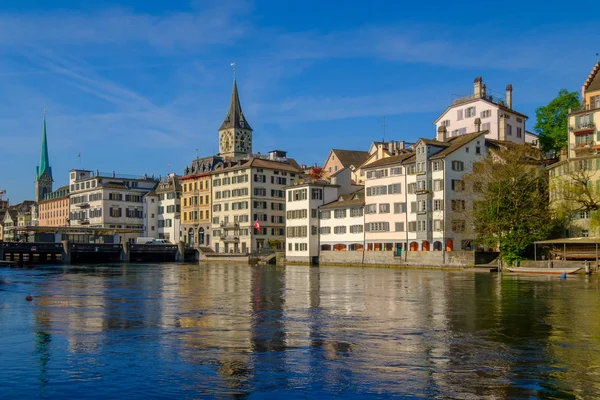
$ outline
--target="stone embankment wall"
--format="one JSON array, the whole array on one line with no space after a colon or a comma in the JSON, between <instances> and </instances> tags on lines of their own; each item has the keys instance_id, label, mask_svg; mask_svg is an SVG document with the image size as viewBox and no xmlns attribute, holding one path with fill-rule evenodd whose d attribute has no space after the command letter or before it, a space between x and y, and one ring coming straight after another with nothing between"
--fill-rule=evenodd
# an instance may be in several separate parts
<instances>
[{"instance_id":1,"label":"stone embankment wall","mask_svg":"<svg viewBox=\"0 0 600 400\"><path fill-rule=\"evenodd\" d=\"M524 260L520 262L520 267L526 267L549 268L571 268L576 267L585 268L586 261L576 261L554 260L540 260L536 261L528 260ZM595 261L587 261L590 267L596 269Z\"/></svg>"},{"instance_id":2,"label":"stone embankment wall","mask_svg":"<svg viewBox=\"0 0 600 400\"><path fill-rule=\"evenodd\" d=\"M451 267L469 267L474 265L475 261L475 253L471 251L431 252L408 252L399 256L395 256L393 251L354 252L346 251L321 251L319 261L321 265L333 264L364 265L407 266Z\"/></svg>"}]
</instances>

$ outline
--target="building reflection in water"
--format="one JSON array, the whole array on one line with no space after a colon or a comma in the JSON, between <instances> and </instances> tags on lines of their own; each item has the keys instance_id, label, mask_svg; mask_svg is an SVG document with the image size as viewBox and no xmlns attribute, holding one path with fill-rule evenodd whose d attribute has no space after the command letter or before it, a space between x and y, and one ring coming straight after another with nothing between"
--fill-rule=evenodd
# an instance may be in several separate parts
<instances>
[{"instance_id":1,"label":"building reflection in water","mask_svg":"<svg viewBox=\"0 0 600 400\"><path fill-rule=\"evenodd\" d=\"M559 279L459 272L331 267L219 265L171 265L74 268L45 278L36 295L34 313L34 359L42 390L47 390L52 374L51 365L60 360L62 373L74 380L114 379L129 373L121 367L133 361L156 386L166 379L180 391L204 395L242 396L272 392L285 397L287 391L302 390L317 397L329 393L372 393L401 396L418 395L431 398L495 398L568 397L593 398L600 390L597 378L600 355L600 299L597 277ZM66 354L56 353L64 342ZM110 366L116 359L119 367Z\"/></svg>"}]
</instances>

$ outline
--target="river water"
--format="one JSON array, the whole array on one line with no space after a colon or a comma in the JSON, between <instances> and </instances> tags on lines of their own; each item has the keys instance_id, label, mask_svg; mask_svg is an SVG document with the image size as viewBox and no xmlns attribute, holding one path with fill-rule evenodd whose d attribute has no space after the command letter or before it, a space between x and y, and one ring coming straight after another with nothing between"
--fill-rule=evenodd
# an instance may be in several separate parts
<instances>
[{"instance_id":1,"label":"river water","mask_svg":"<svg viewBox=\"0 0 600 400\"><path fill-rule=\"evenodd\" d=\"M406 269L229 265L125 264L121 265L49 266L21 269L0 267L0 398L146 399L153 398L352 398L563 399L600 399L600 285L598 277L529 277L468 272Z\"/></svg>"}]
</instances>

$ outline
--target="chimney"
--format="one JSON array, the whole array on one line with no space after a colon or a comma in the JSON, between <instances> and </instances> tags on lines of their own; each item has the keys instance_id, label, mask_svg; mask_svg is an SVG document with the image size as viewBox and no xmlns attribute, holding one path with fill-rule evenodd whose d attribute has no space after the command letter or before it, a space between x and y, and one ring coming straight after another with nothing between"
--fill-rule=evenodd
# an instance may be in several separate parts
<instances>
[{"instance_id":1,"label":"chimney","mask_svg":"<svg viewBox=\"0 0 600 400\"><path fill-rule=\"evenodd\" d=\"M567 155L567 149L563 147L564 148L561 148L559 157L559 161L562 161L567 160L568 156Z\"/></svg>"},{"instance_id":2,"label":"chimney","mask_svg":"<svg viewBox=\"0 0 600 400\"><path fill-rule=\"evenodd\" d=\"M484 84L482 84L482 90L481 88L482 93L482 97L485 98L486 96L486 85Z\"/></svg>"},{"instance_id":3,"label":"chimney","mask_svg":"<svg viewBox=\"0 0 600 400\"><path fill-rule=\"evenodd\" d=\"M437 135L436 139L441 142L445 142L446 140L446 136L447 130L445 126L440 126L437 131Z\"/></svg>"},{"instance_id":4,"label":"chimney","mask_svg":"<svg viewBox=\"0 0 600 400\"><path fill-rule=\"evenodd\" d=\"M473 93L475 98L477 98L481 97L482 91L482 78L480 77L476 77L474 80L474 91Z\"/></svg>"},{"instance_id":5,"label":"chimney","mask_svg":"<svg viewBox=\"0 0 600 400\"><path fill-rule=\"evenodd\" d=\"M398 144L398 149L400 150L404 150L405 148L405 141L399 141Z\"/></svg>"},{"instance_id":6,"label":"chimney","mask_svg":"<svg viewBox=\"0 0 600 400\"><path fill-rule=\"evenodd\" d=\"M512 109L512 85L510 84L509 83L506 87L506 106L510 109Z\"/></svg>"},{"instance_id":7,"label":"chimney","mask_svg":"<svg viewBox=\"0 0 600 400\"><path fill-rule=\"evenodd\" d=\"M481 130L481 120L479 117L475 119L475 124L476 132L480 132Z\"/></svg>"}]
</instances>

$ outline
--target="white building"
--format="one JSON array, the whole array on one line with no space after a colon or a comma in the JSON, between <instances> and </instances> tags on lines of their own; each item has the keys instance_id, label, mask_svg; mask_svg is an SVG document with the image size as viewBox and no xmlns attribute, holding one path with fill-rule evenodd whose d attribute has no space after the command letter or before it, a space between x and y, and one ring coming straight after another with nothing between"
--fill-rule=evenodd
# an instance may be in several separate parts
<instances>
[{"instance_id":1,"label":"white building","mask_svg":"<svg viewBox=\"0 0 600 400\"><path fill-rule=\"evenodd\" d=\"M319 207L334 200L338 197L339 185L332 185L324 181L313 182L305 181L286 187L286 245L286 260L293 262L304 262L318 265L319 245Z\"/></svg>"},{"instance_id":2,"label":"white building","mask_svg":"<svg viewBox=\"0 0 600 400\"><path fill-rule=\"evenodd\" d=\"M148 193L145 197L146 214L147 222L145 225L145 236L160 239L165 239L176 245L182 238L181 222L180 218L181 210L180 204L182 195L181 184L176 174L170 174L159 183L154 191Z\"/></svg>"},{"instance_id":3,"label":"white building","mask_svg":"<svg viewBox=\"0 0 600 400\"><path fill-rule=\"evenodd\" d=\"M512 96L512 85L507 85L504 100L501 94L493 94L487 91L486 86L482 81L481 76L474 79L473 93L453 100L451 105L433 122L437 129L442 126L446 127L449 137L454 137L479 130L488 131L486 138L495 140L508 141L524 145L526 138L526 130L525 123L528 117L514 110Z\"/></svg>"},{"instance_id":4,"label":"white building","mask_svg":"<svg viewBox=\"0 0 600 400\"><path fill-rule=\"evenodd\" d=\"M216 167L211 174L212 184L212 248L218 253L244 253L269 248L269 241L277 249L283 249L285 242L285 187L298 178L301 170L295 161L287 158L284 151L271 151L268 158L253 157L248 160L226 162ZM257 220L260 230L253 227Z\"/></svg>"},{"instance_id":5,"label":"white building","mask_svg":"<svg viewBox=\"0 0 600 400\"><path fill-rule=\"evenodd\" d=\"M125 240L144 235L145 220L144 215L144 196L155 188L159 180L148 176L132 176L103 173L86 170L71 170L69 175L70 193L70 215L69 222L70 226L84 226L102 228L125 229L132 232L124 236Z\"/></svg>"},{"instance_id":6,"label":"white building","mask_svg":"<svg viewBox=\"0 0 600 400\"><path fill-rule=\"evenodd\" d=\"M319 236L320 250L327 251L364 251L365 240L364 223L364 188L352 193L339 195L336 200L320 207Z\"/></svg>"},{"instance_id":7,"label":"white building","mask_svg":"<svg viewBox=\"0 0 600 400\"><path fill-rule=\"evenodd\" d=\"M486 145L494 145L484 139L488 132L484 131L446 138L445 127L440 127L437 140L420 139L414 146L415 154L388 157L365 166L366 175L365 192L365 226L367 250L372 251L394 250L429 251L473 249L473 233L469 231L464 214L473 207L473 201L465 187L463 176L471 172L474 161L488 154Z\"/></svg>"}]
</instances>

